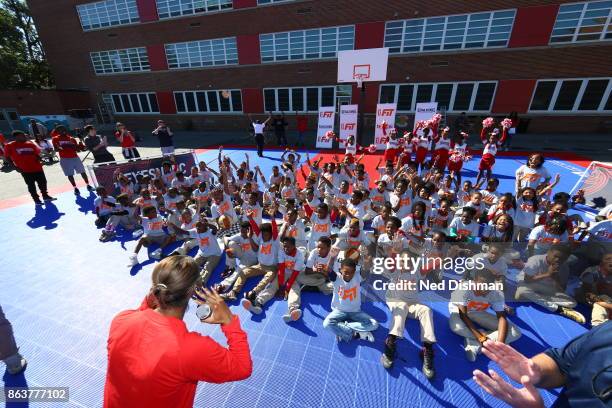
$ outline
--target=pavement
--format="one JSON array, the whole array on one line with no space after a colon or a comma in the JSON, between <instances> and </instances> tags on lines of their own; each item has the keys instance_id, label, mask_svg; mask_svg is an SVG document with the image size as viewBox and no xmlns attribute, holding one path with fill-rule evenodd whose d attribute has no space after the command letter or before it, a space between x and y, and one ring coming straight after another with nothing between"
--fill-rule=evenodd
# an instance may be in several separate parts
<instances>
[{"instance_id":1,"label":"pavement","mask_svg":"<svg viewBox=\"0 0 612 408\"><path fill-rule=\"evenodd\" d=\"M568 152L580 155L596 161L612 161L612 136L604 134L519 134L514 136L512 151L538 151L545 154L549 152ZM254 146L251 135L244 132L227 132L175 131L174 141L177 148L193 149L211 147L215 148L220 145L233 145ZM15 171L0 171L0 209L3 201L20 199L28 195L26 187L20 174ZM54 191L66 191L66 186L69 182L62 172L59 163L45 166L45 173L48 180L49 190L52 195ZM156 137L150 136L150 131L136 131L144 139L136 143L141 156L151 156L160 154ZM118 159L122 159L121 149L112 136L108 138L110 145L109 150ZM315 149L315 132L311 132L304 137L308 142L305 148ZM482 147L476 136L472 135L468 143L474 150ZM79 153L86 166L93 164L93 159L85 153ZM276 141L272 134L266 137L269 146L276 146ZM290 144L296 140L296 133L289 131L288 136ZM102 134L110 135L110 130L101 129ZM83 185L79 175L76 179L79 185Z\"/></svg>"}]
</instances>

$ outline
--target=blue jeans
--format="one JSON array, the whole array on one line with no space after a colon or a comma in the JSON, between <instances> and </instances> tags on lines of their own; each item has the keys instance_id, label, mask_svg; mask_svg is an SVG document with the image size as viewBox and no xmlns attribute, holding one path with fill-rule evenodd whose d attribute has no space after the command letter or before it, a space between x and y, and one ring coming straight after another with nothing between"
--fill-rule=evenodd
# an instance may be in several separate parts
<instances>
[{"instance_id":1,"label":"blue jeans","mask_svg":"<svg viewBox=\"0 0 612 408\"><path fill-rule=\"evenodd\" d=\"M323 321L323 327L330 330L342 340L347 341L351 340L355 331L360 332L368 332L376 330L378 327L378 323L370 316L364 312L344 312L334 309L331 312Z\"/></svg>"}]
</instances>

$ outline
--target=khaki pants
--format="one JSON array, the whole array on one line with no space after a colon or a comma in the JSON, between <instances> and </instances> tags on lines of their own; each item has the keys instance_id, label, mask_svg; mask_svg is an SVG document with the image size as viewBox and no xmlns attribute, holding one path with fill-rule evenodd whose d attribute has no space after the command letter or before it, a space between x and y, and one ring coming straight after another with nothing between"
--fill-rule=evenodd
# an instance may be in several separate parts
<instances>
[{"instance_id":1,"label":"khaki pants","mask_svg":"<svg viewBox=\"0 0 612 408\"><path fill-rule=\"evenodd\" d=\"M498 320L496 315L483 311L470 311L467 316L480 328L485 330L481 330L489 339L497 341L499 334L497 330L498 324ZM470 330L461 319L459 313L455 312L450 315L449 321L450 329L456 334L465 338L468 346L474 347L480 352L480 344L474 337ZM521 333L519 328L508 320L508 328L505 343L509 344L515 341L521 337Z\"/></svg>"},{"instance_id":2,"label":"khaki pants","mask_svg":"<svg viewBox=\"0 0 612 408\"><path fill-rule=\"evenodd\" d=\"M213 255L207 257L203 256L199 253L194 259L198 266L203 267L200 273L202 281L202 285L206 285L206 284L209 279L212 272L218 264L220 260L221 256Z\"/></svg>"},{"instance_id":3,"label":"khaki pants","mask_svg":"<svg viewBox=\"0 0 612 408\"><path fill-rule=\"evenodd\" d=\"M527 300L535 303L553 312L557 311L558 307L560 306L573 309L576 305L576 301L570 296L565 293L558 291L557 288L547 283L534 282L532 283L522 283L517 289L515 295L515 300Z\"/></svg>"},{"instance_id":4,"label":"khaki pants","mask_svg":"<svg viewBox=\"0 0 612 408\"><path fill-rule=\"evenodd\" d=\"M302 273L298 275L297 282L300 284L298 289L301 293L301 286L307 286L316 287L323 293L327 295L331 294L333 291L333 283L327 280L326 276L319 273L315 273L309 274Z\"/></svg>"},{"instance_id":5,"label":"khaki pants","mask_svg":"<svg viewBox=\"0 0 612 408\"><path fill-rule=\"evenodd\" d=\"M608 321L609 319L609 315L606 309L598 304L594 304L593 307L591 317L591 325L594 327L604 323Z\"/></svg>"},{"instance_id":6,"label":"khaki pants","mask_svg":"<svg viewBox=\"0 0 612 408\"><path fill-rule=\"evenodd\" d=\"M392 314L392 323L389 333L398 337L404 337L405 325L406 319L409 318L418 320L420 324L420 336L421 342L436 343L436 338L434 333L433 316L432 310L428 306L417 303L411 303L404 301L388 301L386 302Z\"/></svg>"},{"instance_id":7,"label":"khaki pants","mask_svg":"<svg viewBox=\"0 0 612 408\"><path fill-rule=\"evenodd\" d=\"M132 216L125 215L121 216L117 215L111 215L106 224L106 229L109 231L113 231L120 225L127 230L132 230L136 228L137 222L136 218Z\"/></svg>"},{"instance_id":8,"label":"khaki pants","mask_svg":"<svg viewBox=\"0 0 612 408\"><path fill-rule=\"evenodd\" d=\"M288 305L288 310L299 309L301 306L301 292L302 286L316 286L319 290L325 294L331 294L333 291L333 284L327 281L323 275L315 274L320 276L307 275L301 273L291 287L288 293L287 301ZM274 274L273 278L265 288L261 291L257 297L258 302L263 305L274 297L278 290L278 282L277 275Z\"/></svg>"},{"instance_id":9,"label":"khaki pants","mask_svg":"<svg viewBox=\"0 0 612 408\"><path fill-rule=\"evenodd\" d=\"M278 280L275 275L275 277L258 295L256 299L262 305L263 305L273 298L279 289ZM288 310L299 309L301 301L301 294L300 285L296 280L291 287L288 293L287 303L288 305Z\"/></svg>"},{"instance_id":10,"label":"khaki pants","mask_svg":"<svg viewBox=\"0 0 612 408\"><path fill-rule=\"evenodd\" d=\"M249 252L245 254L242 250L240 245L233 242L227 248L231 249L234 256L232 257L226 256L226 265L230 268L236 268L238 259L243 268L251 266L257 264L257 257L255 253Z\"/></svg>"},{"instance_id":11,"label":"khaki pants","mask_svg":"<svg viewBox=\"0 0 612 408\"><path fill-rule=\"evenodd\" d=\"M265 265L257 264L244 269L241 274L236 280L234 284L233 290L237 293L241 291L247 280L252 277L265 275L264 276L254 290L257 293L264 289L271 280L275 277L277 270L277 265Z\"/></svg>"}]
</instances>

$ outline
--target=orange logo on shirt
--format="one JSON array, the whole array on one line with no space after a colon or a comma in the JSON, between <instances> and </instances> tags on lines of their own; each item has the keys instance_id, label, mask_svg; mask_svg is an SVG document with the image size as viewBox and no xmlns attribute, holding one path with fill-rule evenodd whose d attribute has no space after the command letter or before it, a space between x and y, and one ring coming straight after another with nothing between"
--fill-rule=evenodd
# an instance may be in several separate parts
<instances>
[{"instance_id":1,"label":"orange logo on shirt","mask_svg":"<svg viewBox=\"0 0 612 408\"><path fill-rule=\"evenodd\" d=\"M341 287L342 288L339 288L338 294L341 300L347 300L353 301L357 296L357 287L354 287L349 289L345 289Z\"/></svg>"},{"instance_id":2,"label":"orange logo on shirt","mask_svg":"<svg viewBox=\"0 0 612 408\"><path fill-rule=\"evenodd\" d=\"M469 310L478 311L482 311L486 310L489 306L489 304L485 302L471 301L470 300L467 304L467 309Z\"/></svg>"},{"instance_id":3,"label":"orange logo on shirt","mask_svg":"<svg viewBox=\"0 0 612 408\"><path fill-rule=\"evenodd\" d=\"M260 250L261 254L267 254L267 255L271 254L271 250L272 244L265 244L260 246Z\"/></svg>"},{"instance_id":4,"label":"orange logo on shirt","mask_svg":"<svg viewBox=\"0 0 612 408\"><path fill-rule=\"evenodd\" d=\"M293 271L295 267L295 261L285 261L285 269L288 270Z\"/></svg>"},{"instance_id":5,"label":"orange logo on shirt","mask_svg":"<svg viewBox=\"0 0 612 408\"><path fill-rule=\"evenodd\" d=\"M242 252L243 251L248 251L252 248L251 247L250 243L245 243L241 245Z\"/></svg>"},{"instance_id":6,"label":"orange logo on shirt","mask_svg":"<svg viewBox=\"0 0 612 408\"><path fill-rule=\"evenodd\" d=\"M223 202L219 207L219 212L222 214L224 214L230 210L230 206L229 203L225 202Z\"/></svg>"},{"instance_id":7,"label":"orange logo on shirt","mask_svg":"<svg viewBox=\"0 0 612 408\"><path fill-rule=\"evenodd\" d=\"M404 198L400 200L400 205L402 206L406 205L407 206L409 205L411 201L410 198Z\"/></svg>"},{"instance_id":8,"label":"orange logo on shirt","mask_svg":"<svg viewBox=\"0 0 612 408\"><path fill-rule=\"evenodd\" d=\"M328 224L315 224L314 227L314 231L317 232L321 232L323 233L328 232Z\"/></svg>"},{"instance_id":9,"label":"orange logo on shirt","mask_svg":"<svg viewBox=\"0 0 612 408\"><path fill-rule=\"evenodd\" d=\"M548 237L547 237L540 238L539 242L546 243L555 244L560 242L561 241L557 238Z\"/></svg>"},{"instance_id":10,"label":"orange logo on shirt","mask_svg":"<svg viewBox=\"0 0 612 408\"><path fill-rule=\"evenodd\" d=\"M201 247L205 247L209 245L209 238L207 237L205 238L201 238L200 241L200 245Z\"/></svg>"},{"instance_id":11,"label":"orange logo on shirt","mask_svg":"<svg viewBox=\"0 0 612 408\"><path fill-rule=\"evenodd\" d=\"M151 222L149 226L150 230L161 230L163 226L163 222L159 221L155 222Z\"/></svg>"}]
</instances>

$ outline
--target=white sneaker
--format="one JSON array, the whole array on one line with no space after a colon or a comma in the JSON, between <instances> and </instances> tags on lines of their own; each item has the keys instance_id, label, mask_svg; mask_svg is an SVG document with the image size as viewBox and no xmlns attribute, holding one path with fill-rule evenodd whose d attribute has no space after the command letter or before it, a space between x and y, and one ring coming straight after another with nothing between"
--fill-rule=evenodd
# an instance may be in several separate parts
<instances>
[{"instance_id":1,"label":"white sneaker","mask_svg":"<svg viewBox=\"0 0 612 408\"><path fill-rule=\"evenodd\" d=\"M15 375L21 373L26 368L27 364L27 360L17 352L15 355L8 357L5 361L7 368L8 374Z\"/></svg>"},{"instance_id":2,"label":"white sneaker","mask_svg":"<svg viewBox=\"0 0 612 408\"><path fill-rule=\"evenodd\" d=\"M471 362L475 362L479 351L479 347L467 344L467 339L465 339L464 342L464 347L465 351L466 359Z\"/></svg>"},{"instance_id":3,"label":"white sneaker","mask_svg":"<svg viewBox=\"0 0 612 408\"><path fill-rule=\"evenodd\" d=\"M138 265L139 263L138 259L137 254L134 253L129 256L129 262L128 267L132 267Z\"/></svg>"},{"instance_id":4,"label":"white sneaker","mask_svg":"<svg viewBox=\"0 0 612 408\"><path fill-rule=\"evenodd\" d=\"M302 315L302 311L299 309L290 309L286 314L282 316L283 320L286 322L296 321L300 319Z\"/></svg>"},{"instance_id":5,"label":"white sneaker","mask_svg":"<svg viewBox=\"0 0 612 408\"><path fill-rule=\"evenodd\" d=\"M365 340L370 342L374 342L375 340L373 334L370 332L358 332L359 337L361 340Z\"/></svg>"},{"instance_id":6,"label":"white sneaker","mask_svg":"<svg viewBox=\"0 0 612 408\"><path fill-rule=\"evenodd\" d=\"M133 239L137 239L141 237L144 233L144 230L140 228L138 229L136 229L132 234Z\"/></svg>"},{"instance_id":7,"label":"white sneaker","mask_svg":"<svg viewBox=\"0 0 612 408\"><path fill-rule=\"evenodd\" d=\"M158 249L152 252L150 256L155 259L157 260L161 259L162 252L161 248Z\"/></svg>"}]
</instances>

